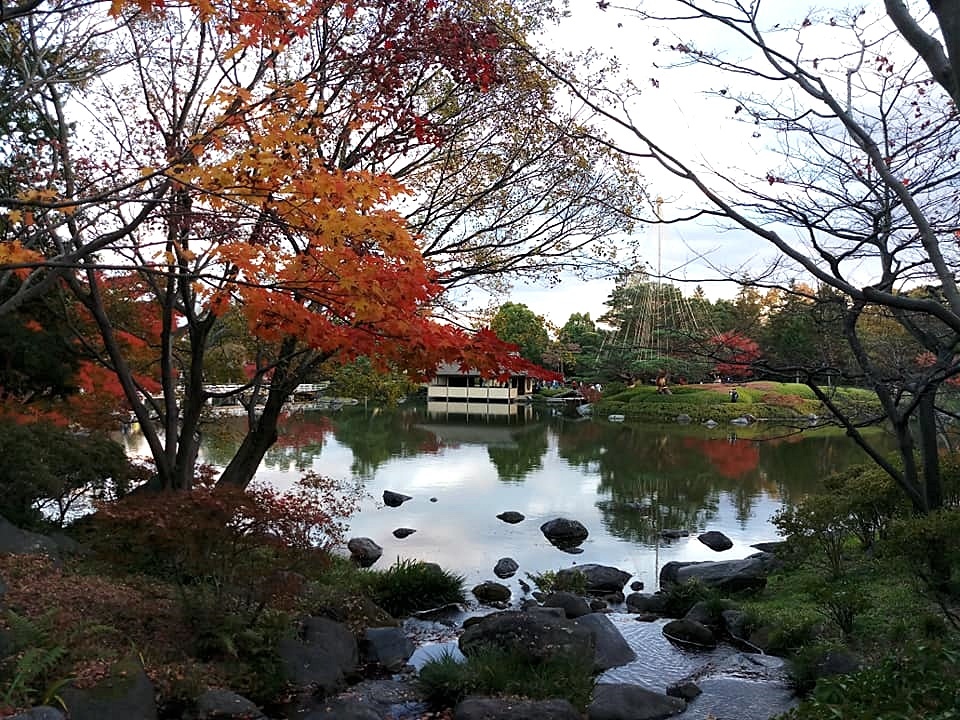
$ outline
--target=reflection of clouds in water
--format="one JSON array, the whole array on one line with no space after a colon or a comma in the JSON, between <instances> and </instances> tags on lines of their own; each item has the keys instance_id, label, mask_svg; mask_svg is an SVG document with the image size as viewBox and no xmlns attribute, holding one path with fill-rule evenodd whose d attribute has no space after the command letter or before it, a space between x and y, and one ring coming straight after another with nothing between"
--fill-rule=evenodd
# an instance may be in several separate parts
<instances>
[{"instance_id":1,"label":"reflection of clouds in water","mask_svg":"<svg viewBox=\"0 0 960 720\"><path fill-rule=\"evenodd\" d=\"M312 462L312 470L350 485L362 481L366 494L359 513L351 519L348 536L369 536L385 548L379 567L389 566L399 558L433 561L467 576L468 588L493 576L492 569L499 557L513 557L521 567L515 579L506 582L519 594L518 577L585 563L611 564L634 574L651 590L656 589L659 569L669 560L693 561L741 558L753 553L752 543L777 538L769 518L780 505L778 493L790 498L804 494L819 475L821 465L863 460L846 439L804 438L795 443L762 443L752 446L751 471L731 478L726 436L715 436L700 428L611 428L602 423L531 422L518 437L531 442L517 443L517 457L501 455L510 468L532 468L505 482L483 442L464 442L424 452L423 431L398 414L396 423L386 413L375 418L345 411L333 419L338 433L327 435ZM550 545L539 530L540 524L557 516L581 521L590 533L581 555L568 555ZM256 479L284 490L290 488L301 473L264 465ZM717 554L695 538L700 530L721 530L735 543L733 549ZM694 534L668 543L658 538L658 527L683 527ZM413 496L399 508L385 508L381 502L384 489ZM516 526L504 523L495 516L507 510L521 511L527 518ZM146 445L137 433L123 438L131 452L146 453ZM665 463L657 449L665 437L676 450ZM226 432L216 447L217 457L228 457L231 451ZM411 527L418 531L402 541L390 534L397 527ZM357 463L353 447L370 459L356 475ZM486 424L478 424L477 438L496 436ZM702 449L722 444L724 452L718 457ZM464 437L474 426L454 428Z\"/></svg>"}]
</instances>

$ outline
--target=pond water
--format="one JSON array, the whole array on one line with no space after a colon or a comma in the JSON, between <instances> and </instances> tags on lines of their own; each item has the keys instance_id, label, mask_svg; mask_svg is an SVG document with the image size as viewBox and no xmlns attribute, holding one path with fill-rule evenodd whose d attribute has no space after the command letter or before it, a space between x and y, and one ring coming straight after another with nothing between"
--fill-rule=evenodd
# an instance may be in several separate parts
<instances>
[{"instance_id":1,"label":"pond water","mask_svg":"<svg viewBox=\"0 0 960 720\"><path fill-rule=\"evenodd\" d=\"M349 536L369 536L385 549L378 568L402 558L428 560L465 575L469 586L494 577L493 568L499 558L512 556L520 566L512 589L524 575L585 563L611 564L631 573L650 591L655 591L660 567L666 562L746 557L753 543L777 539L770 518L782 504L812 491L826 474L866 458L850 440L837 430L797 433L782 429L723 426L711 430L697 425L660 426L568 418L552 407L515 407L502 416L456 415L418 405L404 405L389 411L349 407L333 414L305 413L285 418L279 443L267 454L256 479L285 488L310 469L348 484L360 484L365 492L360 511L351 519ZM242 426L240 418L220 418L206 429L201 460L223 467L239 443ZM538 527L555 516L577 519L590 533L579 554L568 554L547 542ZM722 530L734 543L733 549L717 554L695 538L704 530ZM396 509L382 503L384 489L413 497ZM521 512L527 519L512 526L495 517L507 510ZM687 529L691 536L669 541L660 537L662 529ZM133 433L125 437L131 454L145 451L141 437ZM404 539L394 538L392 531L403 526L417 531Z\"/></svg>"}]
</instances>

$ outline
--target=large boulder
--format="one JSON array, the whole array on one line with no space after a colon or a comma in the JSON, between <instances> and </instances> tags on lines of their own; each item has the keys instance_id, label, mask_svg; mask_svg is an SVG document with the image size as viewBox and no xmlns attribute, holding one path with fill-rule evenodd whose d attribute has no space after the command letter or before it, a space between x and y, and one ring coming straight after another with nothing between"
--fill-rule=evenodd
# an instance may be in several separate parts
<instances>
[{"instance_id":1,"label":"large boulder","mask_svg":"<svg viewBox=\"0 0 960 720\"><path fill-rule=\"evenodd\" d=\"M546 522L540 526L540 530L551 543L559 547L575 547L580 544L588 537L589 533L585 526L579 521L560 517Z\"/></svg>"},{"instance_id":2,"label":"large boulder","mask_svg":"<svg viewBox=\"0 0 960 720\"><path fill-rule=\"evenodd\" d=\"M21 713L8 717L7 720L65 720L65 717L61 711L55 708L48 706L38 706L29 709Z\"/></svg>"},{"instance_id":3,"label":"large boulder","mask_svg":"<svg viewBox=\"0 0 960 720\"><path fill-rule=\"evenodd\" d=\"M123 718L123 720L157 720L158 715L153 684L147 676L139 659L135 656L130 656L115 663L111 668L109 676L88 688L79 688L69 685L61 689L59 694L71 720L104 720L108 718Z\"/></svg>"},{"instance_id":4,"label":"large boulder","mask_svg":"<svg viewBox=\"0 0 960 720\"><path fill-rule=\"evenodd\" d=\"M260 708L251 701L229 690L221 689L210 689L201 694L197 699L194 713L190 717L194 720L268 720Z\"/></svg>"},{"instance_id":5,"label":"large boulder","mask_svg":"<svg viewBox=\"0 0 960 720\"><path fill-rule=\"evenodd\" d=\"M557 579L559 583L568 583L574 581L579 573L586 582L586 591L593 594L603 594L622 591L632 575L615 567L589 563L562 569L557 572Z\"/></svg>"},{"instance_id":6,"label":"large boulder","mask_svg":"<svg viewBox=\"0 0 960 720\"><path fill-rule=\"evenodd\" d=\"M402 669L416 648L402 629L398 627L367 628L364 637L364 656L367 661L376 663L392 672L396 672Z\"/></svg>"},{"instance_id":7,"label":"large boulder","mask_svg":"<svg viewBox=\"0 0 960 720\"><path fill-rule=\"evenodd\" d=\"M716 588L723 592L736 592L744 590L762 589L766 584L766 576L776 564L776 559L768 553L758 553L747 558L739 560L696 562L669 562L662 567L660 575L660 584L662 588L696 579L708 586Z\"/></svg>"},{"instance_id":8,"label":"large boulder","mask_svg":"<svg viewBox=\"0 0 960 720\"><path fill-rule=\"evenodd\" d=\"M501 698L472 697L461 701L454 710L454 720L581 720L582 716L568 701L557 699L536 701Z\"/></svg>"},{"instance_id":9,"label":"large boulder","mask_svg":"<svg viewBox=\"0 0 960 720\"><path fill-rule=\"evenodd\" d=\"M558 656L593 657L596 645L595 634L589 628L572 621L541 612L504 611L488 615L466 627L459 640L459 647L467 657L486 646L494 646L507 651L514 651L526 656L532 662L539 662Z\"/></svg>"},{"instance_id":10,"label":"large boulder","mask_svg":"<svg viewBox=\"0 0 960 720\"><path fill-rule=\"evenodd\" d=\"M61 560L61 550L55 541L44 535L20 529L0 515L0 555L9 554L16 555L39 554L47 555L57 561Z\"/></svg>"},{"instance_id":11,"label":"large boulder","mask_svg":"<svg viewBox=\"0 0 960 720\"><path fill-rule=\"evenodd\" d=\"M648 690L635 685L608 683L602 683L595 686L593 698L587 713L589 720L660 720L683 712L686 708L686 704L683 700Z\"/></svg>"},{"instance_id":12,"label":"large boulder","mask_svg":"<svg viewBox=\"0 0 960 720\"><path fill-rule=\"evenodd\" d=\"M626 596L626 604L629 610L636 612L645 614L650 613L663 615L668 613L669 605L669 599L667 595L660 593L656 593L652 594L648 593L634 592Z\"/></svg>"},{"instance_id":13,"label":"large boulder","mask_svg":"<svg viewBox=\"0 0 960 720\"><path fill-rule=\"evenodd\" d=\"M550 608L561 608L566 618L574 619L591 613L591 608L585 599L569 592L555 592L546 596L543 601L544 606Z\"/></svg>"},{"instance_id":14,"label":"large boulder","mask_svg":"<svg viewBox=\"0 0 960 720\"><path fill-rule=\"evenodd\" d=\"M361 567L370 567L382 556L383 548L370 538L366 537L356 537L350 539L347 544L348 549L351 554L351 558Z\"/></svg>"},{"instance_id":15,"label":"large boulder","mask_svg":"<svg viewBox=\"0 0 960 720\"><path fill-rule=\"evenodd\" d=\"M717 646L717 641L712 631L704 625L696 621L685 619L679 619L667 623L662 630L663 635L669 640L684 646L690 646L702 648L713 648Z\"/></svg>"},{"instance_id":16,"label":"large boulder","mask_svg":"<svg viewBox=\"0 0 960 720\"><path fill-rule=\"evenodd\" d=\"M597 672L602 672L614 667L625 665L636 660L637 656L618 629L606 615L601 613L592 613L579 617L576 621L579 626L587 628L593 635L595 643L594 668Z\"/></svg>"},{"instance_id":17,"label":"large boulder","mask_svg":"<svg viewBox=\"0 0 960 720\"><path fill-rule=\"evenodd\" d=\"M302 621L297 637L281 639L278 645L278 652L286 679L298 686L314 688L323 695L329 695L342 686L346 676L354 672L359 663L359 650L355 637L344 624L323 617L308 617Z\"/></svg>"}]
</instances>

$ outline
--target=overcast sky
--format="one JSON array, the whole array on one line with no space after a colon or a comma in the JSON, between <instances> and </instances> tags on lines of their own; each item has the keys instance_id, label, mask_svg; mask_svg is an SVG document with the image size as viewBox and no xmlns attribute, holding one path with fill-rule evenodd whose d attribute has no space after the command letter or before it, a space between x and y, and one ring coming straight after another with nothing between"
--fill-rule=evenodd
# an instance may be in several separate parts
<instances>
[{"instance_id":1,"label":"overcast sky","mask_svg":"<svg viewBox=\"0 0 960 720\"><path fill-rule=\"evenodd\" d=\"M570 15L547 40L555 47L575 51L590 47L617 58L643 92L635 122L670 150L699 165L712 167L763 166L767 138L753 138L754 127L733 119L733 106L726 108L708 100L704 92L715 89L697 68L663 71L663 46L678 40L666 29L644 24L617 10L600 11L595 0L570 0ZM665 277L678 281L684 295L690 295L699 283L711 299L734 297L739 287L733 282L720 282L719 278L740 275L744 269L764 266L776 256L769 245L744 231L720 228L710 221L653 227L640 227L634 236L622 240L631 243L653 273L659 264ZM613 280L581 281L570 276L558 288L516 285L510 300L523 303L559 326L574 312L589 312L595 320L606 311L604 304L613 287ZM639 165L652 193L663 197L662 216L670 220L698 201L696 195L655 167ZM623 142L636 147L636 142L624 137ZM656 77L659 88L650 79Z\"/></svg>"}]
</instances>

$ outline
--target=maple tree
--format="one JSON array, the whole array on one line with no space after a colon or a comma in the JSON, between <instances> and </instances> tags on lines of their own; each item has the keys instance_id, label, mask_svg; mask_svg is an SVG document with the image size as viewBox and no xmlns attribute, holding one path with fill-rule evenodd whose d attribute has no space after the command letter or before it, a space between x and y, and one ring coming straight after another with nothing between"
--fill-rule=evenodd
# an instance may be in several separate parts
<instances>
[{"instance_id":1,"label":"maple tree","mask_svg":"<svg viewBox=\"0 0 960 720\"><path fill-rule=\"evenodd\" d=\"M405 153L440 145L424 97L426 83L481 95L498 82L496 31L469 7L451 3L278 2L266 4L201 3L183 8L111 6L119 28L108 33L112 68L91 77L72 105L50 89L58 134L50 188L8 204L3 262L8 273L35 290L55 278L79 303L75 329L87 352L113 375L150 448L160 488L187 488L191 485L206 401L232 393L250 393L247 434L219 482L245 487L277 435L283 404L296 387L325 364L345 365L362 356L379 368L401 367L422 378L447 359L496 375L523 363L489 331L470 333L432 318L431 308L443 291L441 273L427 261L396 208L405 189L392 176L371 169ZM220 331L235 326L242 317L249 380L241 389L210 390L204 370ZM46 265L31 269L26 259L48 247ZM84 133L72 132L70 110L84 114Z\"/></svg>"},{"instance_id":2,"label":"maple tree","mask_svg":"<svg viewBox=\"0 0 960 720\"><path fill-rule=\"evenodd\" d=\"M722 377L729 377L740 379L750 377L753 373L753 365L760 356L759 346L755 341L740 333L729 331L715 337L710 341L711 349L709 356L717 359L714 368L715 372Z\"/></svg>"}]
</instances>

